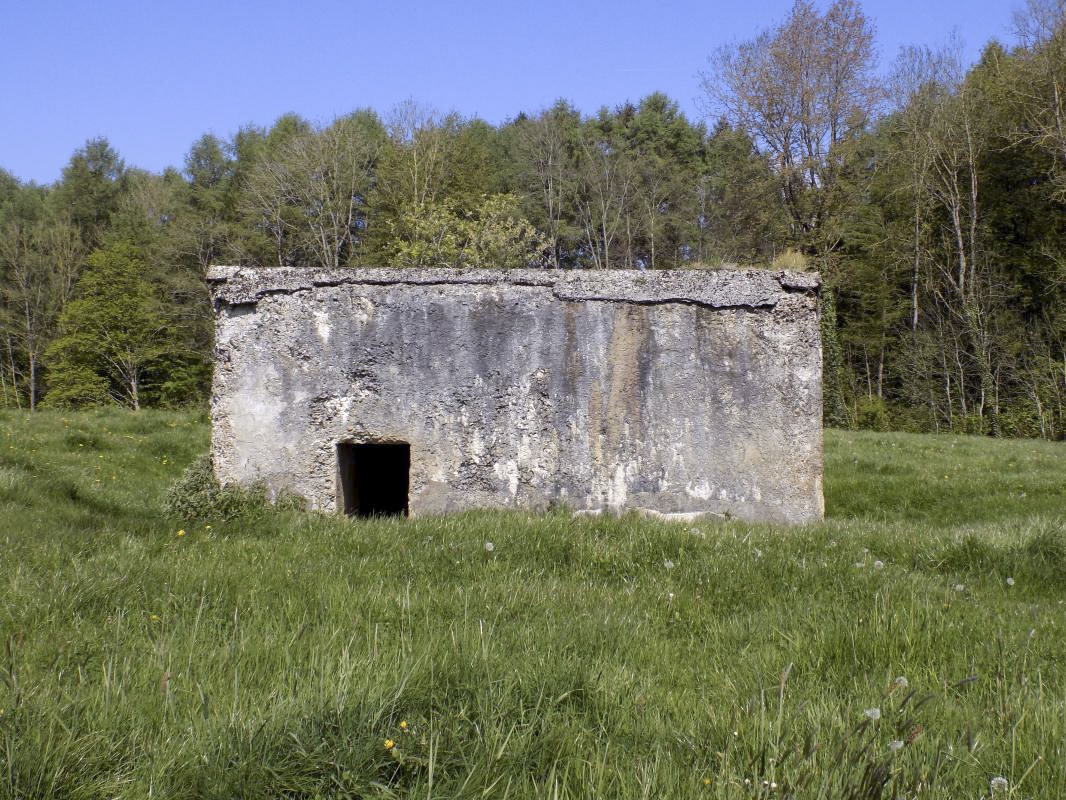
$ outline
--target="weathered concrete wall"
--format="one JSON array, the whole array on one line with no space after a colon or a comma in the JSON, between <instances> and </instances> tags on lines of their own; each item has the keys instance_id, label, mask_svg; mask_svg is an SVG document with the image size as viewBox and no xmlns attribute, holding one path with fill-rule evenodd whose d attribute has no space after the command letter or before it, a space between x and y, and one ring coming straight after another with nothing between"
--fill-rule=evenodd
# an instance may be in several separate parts
<instances>
[{"instance_id":1,"label":"weathered concrete wall","mask_svg":"<svg viewBox=\"0 0 1066 800\"><path fill-rule=\"evenodd\" d=\"M209 275L216 307L217 337L212 413L214 466L221 481L258 482L304 495L316 509L334 510L338 503L337 443L410 442L410 514L433 513L476 507L543 508L555 500L580 510L640 508L666 513L714 512L754 520L801 522L822 518L821 352L818 322L817 274L759 271L586 272L362 269L339 271L218 267Z\"/></svg>"}]
</instances>

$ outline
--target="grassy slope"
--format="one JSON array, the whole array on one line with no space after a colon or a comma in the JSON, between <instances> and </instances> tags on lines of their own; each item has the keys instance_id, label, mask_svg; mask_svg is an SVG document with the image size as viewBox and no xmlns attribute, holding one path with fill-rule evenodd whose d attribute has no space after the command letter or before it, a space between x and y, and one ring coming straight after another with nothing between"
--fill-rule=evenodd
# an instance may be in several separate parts
<instances>
[{"instance_id":1,"label":"grassy slope","mask_svg":"<svg viewBox=\"0 0 1066 800\"><path fill-rule=\"evenodd\" d=\"M0 414L0 798L267 797L781 797L800 786L797 797L879 797L870 787L889 775L900 796L979 797L994 775L1007 776L1019 797L1060 797L1066 782L1066 651L1066 445L967 438L831 432L827 433L827 524L796 530L724 523L672 524L630 517L597 520L484 513L405 521L351 522L309 515L273 515L179 528L156 511L160 493L207 444L206 424L181 413ZM882 712L876 724L863 720L872 707ZM891 688L904 675L910 688Z\"/></svg>"}]
</instances>

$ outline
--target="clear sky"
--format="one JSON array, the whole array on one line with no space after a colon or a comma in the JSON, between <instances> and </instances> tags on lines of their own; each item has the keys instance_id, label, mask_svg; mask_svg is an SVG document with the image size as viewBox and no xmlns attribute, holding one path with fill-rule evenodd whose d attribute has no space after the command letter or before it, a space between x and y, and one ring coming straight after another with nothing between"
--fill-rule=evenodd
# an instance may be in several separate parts
<instances>
[{"instance_id":1,"label":"clear sky","mask_svg":"<svg viewBox=\"0 0 1066 800\"><path fill-rule=\"evenodd\" d=\"M536 111L563 96L588 113L660 90L673 97L690 116L699 117L699 72L716 45L749 37L784 18L793 0L594 0L507 0L458 2L329 0L235 2L231 0L0 0L0 165L23 180L50 183L88 137L106 136L128 164L158 171L169 165L181 167L191 142L207 131L226 138L248 122L266 126L288 110L320 123L367 105L383 112L405 98L497 123L524 111ZM1011 42L1011 11L1022 0L864 0L863 9L876 22L881 63L889 63L902 44L942 45L956 29L971 61L990 38Z\"/></svg>"}]
</instances>

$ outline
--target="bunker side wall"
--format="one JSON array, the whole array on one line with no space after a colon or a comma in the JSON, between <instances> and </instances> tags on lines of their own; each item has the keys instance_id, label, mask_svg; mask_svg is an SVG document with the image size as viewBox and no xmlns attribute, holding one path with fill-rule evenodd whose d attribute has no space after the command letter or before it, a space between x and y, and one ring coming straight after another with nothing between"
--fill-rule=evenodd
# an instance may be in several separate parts
<instances>
[{"instance_id":1,"label":"bunker side wall","mask_svg":"<svg viewBox=\"0 0 1066 800\"><path fill-rule=\"evenodd\" d=\"M221 479L296 491L321 510L337 509L337 442L408 442L411 456L409 507L412 515L480 507L542 508L555 500L580 510L640 508L666 513L717 513L755 520L802 522L822 517L821 351L818 332L816 278L762 272L718 274L713 292L688 273L563 277L542 273L417 273L365 269L336 276L276 270L234 270L214 275L217 320L216 365L212 406L214 467Z\"/></svg>"}]
</instances>

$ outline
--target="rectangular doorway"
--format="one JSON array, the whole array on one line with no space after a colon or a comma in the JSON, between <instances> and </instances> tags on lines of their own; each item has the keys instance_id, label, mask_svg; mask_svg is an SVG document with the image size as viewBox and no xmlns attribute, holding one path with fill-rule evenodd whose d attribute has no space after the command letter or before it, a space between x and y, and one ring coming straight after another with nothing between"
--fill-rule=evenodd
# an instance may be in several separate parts
<instances>
[{"instance_id":1,"label":"rectangular doorway","mask_svg":"<svg viewBox=\"0 0 1066 800\"><path fill-rule=\"evenodd\" d=\"M337 443L339 505L347 516L365 517L386 515L403 516L408 515L408 501L410 458L410 445L406 443L375 443L369 444Z\"/></svg>"}]
</instances>

